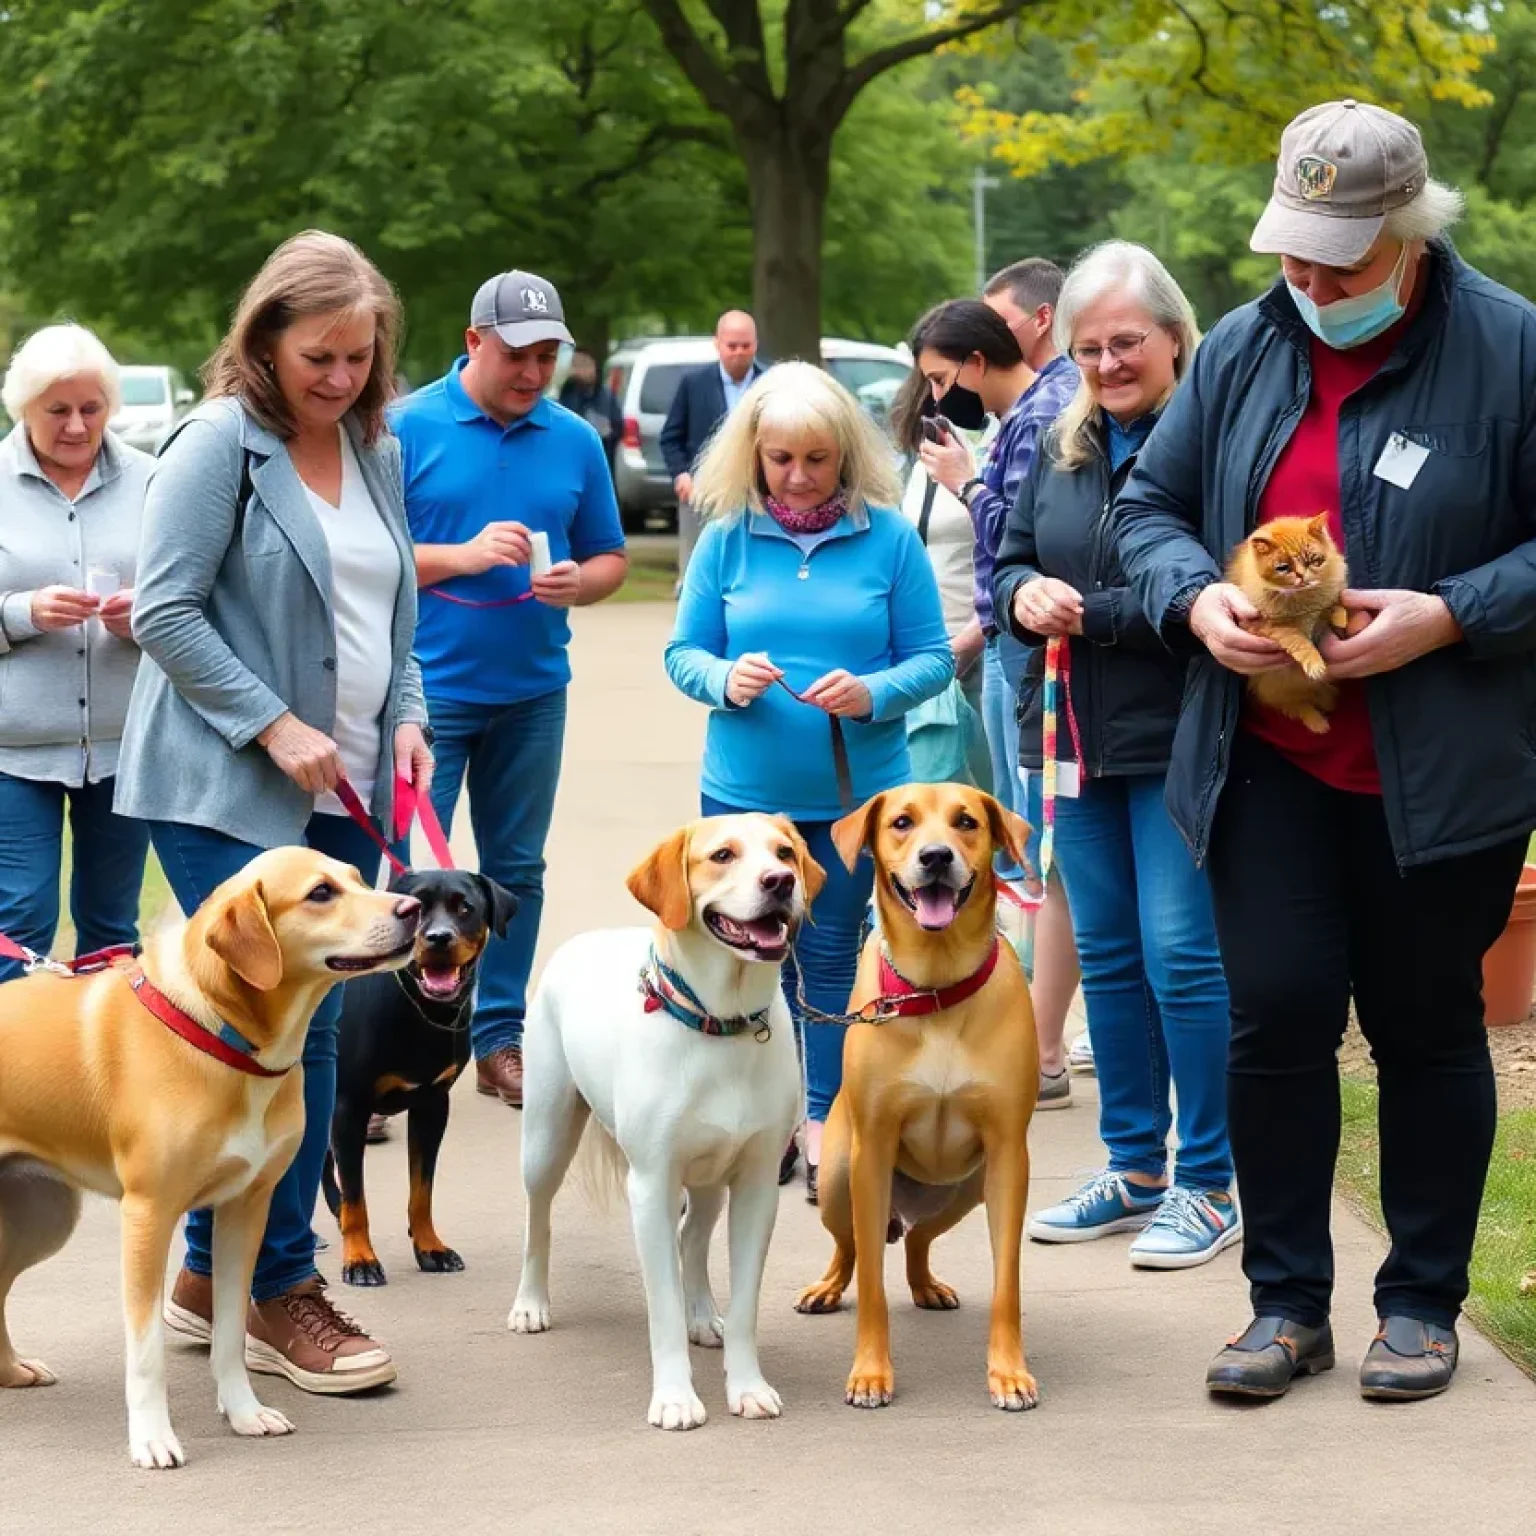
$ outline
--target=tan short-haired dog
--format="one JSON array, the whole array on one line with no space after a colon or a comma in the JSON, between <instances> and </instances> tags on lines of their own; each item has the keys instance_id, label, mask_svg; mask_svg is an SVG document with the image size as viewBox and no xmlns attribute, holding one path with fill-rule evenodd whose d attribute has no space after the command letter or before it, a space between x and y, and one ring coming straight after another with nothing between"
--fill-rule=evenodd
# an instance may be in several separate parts
<instances>
[{"instance_id":1,"label":"tan short-haired dog","mask_svg":"<svg viewBox=\"0 0 1536 1536\"><path fill-rule=\"evenodd\" d=\"M837 1248L825 1277L798 1297L798 1310L817 1313L834 1309L856 1272L858 1293L857 1345L845 1396L851 1406L880 1407L890 1403L894 1387L883 1271L885 1242L904 1229L908 1283L918 1307L946 1310L959 1305L955 1292L932 1274L928 1257L933 1241L984 1200L993 1247L995 1274L986 1372L991 1401L1000 1409L1021 1410L1036 1405L1038 1389L1024 1362L1020 1314L1020 1253L1029 1175L1027 1133L1038 1090L1038 1050L1030 998L1017 956L996 932L993 857L1000 850L1020 861L1029 827L986 794L964 786L914 784L882 794L833 827L834 842L850 869L866 847L873 851L879 927L862 956L849 1011L885 1000L882 1011L904 1010L884 1022L854 1025L846 1037L842 1086L825 1125L820 1176L820 1212Z\"/></svg>"},{"instance_id":2,"label":"tan short-haired dog","mask_svg":"<svg viewBox=\"0 0 1536 1536\"><path fill-rule=\"evenodd\" d=\"M214 892L191 919L148 940L139 966L75 978L40 972L0 985L0 1388L48 1385L55 1379L44 1365L18 1357L5 1326L4 1303L17 1276L59 1250L75 1228L82 1189L120 1201L130 1454L136 1466L167 1468L185 1461L168 1413L161 1310L167 1261L177 1223L189 1209L215 1208L212 1361L220 1410L238 1435L287 1434L290 1422L257 1400L245 1364L245 1323L251 1281L274 1187L298 1149L304 1125L300 1056L311 1017L331 985L347 977L407 963L420 910L415 899L370 888L353 868L303 848L264 852Z\"/></svg>"}]
</instances>

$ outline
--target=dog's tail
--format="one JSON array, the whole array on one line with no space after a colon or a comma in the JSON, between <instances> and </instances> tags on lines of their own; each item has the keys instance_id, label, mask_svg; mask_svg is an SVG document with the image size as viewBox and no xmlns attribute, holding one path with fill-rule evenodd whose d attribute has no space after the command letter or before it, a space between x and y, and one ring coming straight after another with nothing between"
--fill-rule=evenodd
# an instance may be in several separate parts
<instances>
[{"instance_id":1,"label":"dog's tail","mask_svg":"<svg viewBox=\"0 0 1536 1536\"><path fill-rule=\"evenodd\" d=\"M590 1204L604 1213L627 1201L628 1161L616 1141L594 1116L590 1115L572 1165L571 1180Z\"/></svg>"}]
</instances>

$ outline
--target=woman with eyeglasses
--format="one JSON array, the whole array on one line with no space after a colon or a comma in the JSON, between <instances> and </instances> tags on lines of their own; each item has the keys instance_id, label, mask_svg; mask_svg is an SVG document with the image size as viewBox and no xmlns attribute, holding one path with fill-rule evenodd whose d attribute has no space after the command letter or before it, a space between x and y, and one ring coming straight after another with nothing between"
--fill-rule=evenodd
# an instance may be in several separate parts
<instances>
[{"instance_id":1,"label":"woman with eyeglasses","mask_svg":"<svg viewBox=\"0 0 1536 1536\"><path fill-rule=\"evenodd\" d=\"M1006 524L995 569L995 612L1033 653L1021 697L1021 757L1031 770L1042 765L1042 683L1047 640L1067 638L1058 709L1057 753L1077 759L1056 802L1056 854L1069 901L1100 1088L1100 1132L1109 1152L1108 1169L1068 1198L1033 1217L1027 1232L1039 1242L1076 1242L1136 1230L1129 1258L1137 1268L1177 1269L1201 1265L1240 1238L1224 1106L1229 1007L1207 882L1163 806L1185 664L1170 653L1147 621L1117 561L1113 507L1142 446L1188 367L1199 337L1190 303L1159 260L1141 246L1111 241L1084 254L1066 279L1056 310L1057 340L1081 370L1079 391L1051 429ZM1170 1087L1177 1099L1179 1151L1169 1185ZM1069 700L1082 742L1079 755L1067 717Z\"/></svg>"}]
</instances>

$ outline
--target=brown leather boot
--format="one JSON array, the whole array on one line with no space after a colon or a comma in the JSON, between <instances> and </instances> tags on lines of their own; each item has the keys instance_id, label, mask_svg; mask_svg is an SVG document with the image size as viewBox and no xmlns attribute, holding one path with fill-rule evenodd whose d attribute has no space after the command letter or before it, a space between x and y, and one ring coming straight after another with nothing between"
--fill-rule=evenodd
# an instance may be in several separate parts
<instances>
[{"instance_id":1,"label":"brown leather boot","mask_svg":"<svg viewBox=\"0 0 1536 1536\"><path fill-rule=\"evenodd\" d=\"M476 1086L479 1093L489 1096L496 1096L509 1106L520 1110L523 1106L523 1067L522 1052L520 1046L510 1046L494 1051L487 1057L476 1062Z\"/></svg>"},{"instance_id":2,"label":"brown leather boot","mask_svg":"<svg viewBox=\"0 0 1536 1536\"><path fill-rule=\"evenodd\" d=\"M196 1274L184 1266L178 1274L170 1296L165 1305L163 1315L165 1324L170 1332L206 1345L212 1341L213 1289L211 1277Z\"/></svg>"},{"instance_id":3,"label":"brown leather boot","mask_svg":"<svg viewBox=\"0 0 1536 1536\"><path fill-rule=\"evenodd\" d=\"M398 1372L389 1354L330 1301L318 1276L270 1301L250 1306L247 1324L246 1359L250 1371L285 1377L302 1390L323 1395L346 1395L382 1386L394 1380Z\"/></svg>"}]
</instances>

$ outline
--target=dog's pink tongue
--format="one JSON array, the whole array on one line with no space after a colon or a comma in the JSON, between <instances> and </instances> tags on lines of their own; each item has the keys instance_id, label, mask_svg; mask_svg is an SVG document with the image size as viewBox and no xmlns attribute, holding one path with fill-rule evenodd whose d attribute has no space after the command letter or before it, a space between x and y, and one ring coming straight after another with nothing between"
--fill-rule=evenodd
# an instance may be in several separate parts
<instances>
[{"instance_id":1,"label":"dog's pink tongue","mask_svg":"<svg viewBox=\"0 0 1536 1536\"><path fill-rule=\"evenodd\" d=\"M917 919L921 927L928 930L937 930L945 928L953 921L957 910L956 892L948 886L934 885L918 889L913 893Z\"/></svg>"}]
</instances>

